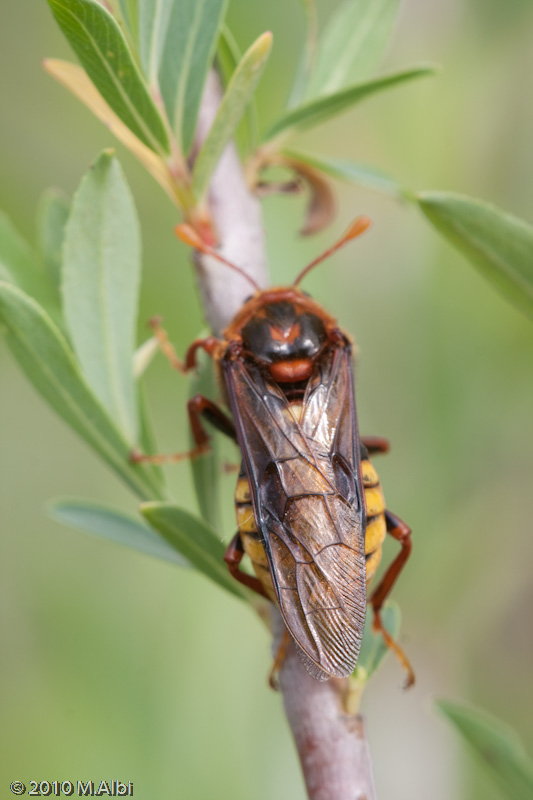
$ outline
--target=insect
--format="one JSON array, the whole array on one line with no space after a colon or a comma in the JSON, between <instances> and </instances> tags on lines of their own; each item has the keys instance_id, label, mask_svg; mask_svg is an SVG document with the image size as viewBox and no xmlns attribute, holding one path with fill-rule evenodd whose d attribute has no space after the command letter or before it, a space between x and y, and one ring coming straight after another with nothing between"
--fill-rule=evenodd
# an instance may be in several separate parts
<instances>
[{"instance_id":1,"label":"insect","mask_svg":"<svg viewBox=\"0 0 533 800\"><path fill-rule=\"evenodd\" d=\"M236 440L243 460L235 494L238 529L224 556L232 575L239 581L278 604L288 632L307 671L318 680L350 675L356 666L363 633L367 600L367 588L381 561L382 545L387 532L400 542L401 550L368 600L374 612L374 629L380 631L407 671L407 686L414 681L413 671L403 651L382 626L380 610L411 551L410 528L386 509L380 483L369 456L389 450L387 441L379 437L359 438L354 396L351 341L322 306L297 287L309 270L369 226L369 221L362 217L355 221L341 240L306 267L290 287L256 290L240 309L220 340L213 337L197 340L190 347L182 364L157 319L153 323L154 331L170 362L183 372L193 368L198 347L210 354L217 365L230 418L210 400L200 395L189 400L188 410L196 447L191 453L167 457L133 454L134 460L156 462L200 455L210 447L202 419ZM188 226L178 226L178 235L188 243L240 271L201 241ZM243 554L249 555L256 576L240 570Z\"/></svg>"}]
</instances>

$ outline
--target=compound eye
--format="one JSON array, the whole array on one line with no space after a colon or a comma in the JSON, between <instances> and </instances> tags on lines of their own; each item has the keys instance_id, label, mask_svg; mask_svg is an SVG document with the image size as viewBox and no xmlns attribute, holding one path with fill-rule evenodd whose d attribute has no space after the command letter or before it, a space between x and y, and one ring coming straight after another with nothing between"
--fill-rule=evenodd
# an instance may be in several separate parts
<instances>
[{"instance_id":1,"label":"compound eye","mask_svg":"<svg viewBox=\"0 0 533 800\"><path fill-rule=\"evenodd\" d=\"M246 303L250 301L253 297L253 295L250 295L245 298L244 303Z\"/></svg>"}]
</instances>

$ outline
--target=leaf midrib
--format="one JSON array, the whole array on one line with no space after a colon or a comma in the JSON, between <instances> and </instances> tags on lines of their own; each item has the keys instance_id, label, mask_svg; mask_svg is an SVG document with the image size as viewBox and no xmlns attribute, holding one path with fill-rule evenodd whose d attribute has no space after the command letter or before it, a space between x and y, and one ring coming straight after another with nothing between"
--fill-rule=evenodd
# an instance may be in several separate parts
<instances>
[{"instance_id":1,"label":"leaf midrib","mask_svg":"<svg viewBox=\"0 0 533 800\"><path fill-rule=\"evenodd\" d=\"M322 117L314 121L308 121L306 112L315 108L314 116L320 116L332 101L341 106L341 110L337 110L332 113L331 117L341 113L343 108L349 108L349 103L343 106L343 100L360 91L362 95L361 100L369 94L371 95L396 84L416 78L430 75L433 71L431 65L420 65L362 80L330 94L307 100L303 103L277 119L267 132L264 142L271 142L275 139L285 140L299 130L308 127L313 127L325 121Z\"/></svg>"},{"instance_id":2,"label":"leaf midrib","mask_svg":"<svg viewBox=\"0 0 533 800\"><path fill-rule=\"evenodd\" d=\"M107 283L107 272L104 260L104 253L105 247L104 243L106 231L105 224L107 207L102 203L100 207L101 217L100 233L97 248L98 254L99 282L100 294L103 311L101 325L104 347L104 355L108 370L108 377L112 398L118 414L132 437L135 433L131 428L133 422L130 417L128 405L121 389L122 383L118 381L118 375L123 371L117 359L116 347L112 344L117 342L112 332L109 293L106 289ZM105 183L108 184L109 172Z\"/></svg>"},{"instance_id":3,"label":"leaf midrib","mask_svg":"<svg viewBox=\"0 0 533 800\"><path fill-rule=\"evenodd\" d=\"M474 235L463 223L450 219L449 223L454 231L467 243L491 264L502 272L511 282L519 285L529 297L533 297L533 287L532 282L525 279L521 272L514 269L506 260L489 248L478 235Z\"/></svg>"},{"instance_id":4,"label":"leaf midrib","mask_svg":"<svg viewBox=\"0 0 533 800\"><path fill-rule=\"evenodd\" d=\"M162 148L150 129L145 122L142 116L139 116L136 106L132 104L127 93L106 60L96 41L80 17L76 16L70 9L56 0L51 0L55 5L60 7L70 15L82 27L102 62L115 87L118 91L130 112L143 132L147 140L152 143L152 148L155 152L160 153ZM120 30L114 32L120 40L121 35ZM132 66L135 72L135 66L132 61ZM141 80L140 85L144 87ZM155 107L153 111L157 114Z\"/></svg>"},{"instance_id":5,"label":"leaf midrib","mask_svg":"<svg viewBox=\"0 0 533 800\"><path fill-rule=\"evenodd\" d=\"M229 574L218 558L214 556L211 550L204 547L192 536L187 535L182 528L166 516L166 512L171 514L172 508L161 507L158 503L149 503L141 505L141 510L148 512L145 516L155 526L155 519L171 540L177 540L181 537L186 544L188 549L195 553L197 563L206 562L211 570L220 577L220 583L239 597L243 596L239 591L231 591L238 588L234 587L232 581L228 580ZM194 520L197 526L203 528L205 537L211 536L216 543L220 542L200 521ZM189 560L196 568L200 569L187 555L181 553L183 557ZM149 519L152 511L154 519ZM179 535L175 534L179 530Z\"/></svg>"},{"instance_id":6,"label":"leaf midrib","mask_svg":"<svg viewBox=\"0 0 533 800\"><path fill-rule=\"evenodd\" d=\"M161 15L161 9L165 0L156 0L156 4L152 29L152 32L150 38L150 55L148 67L149 80L157 83L159 65L157 63L157 54L155 45L158 40L158 34Z\"/></svg>"},{"instance_id":7,"label":"leaf midrib","mask_svg":"<svg viewBox=\"0 0 533 800\"><path fill-rule=\"evenodd\" d=\"M176 95L175 128L175 132L179 139L180 145L183 146L183 112L187 88L191 71L191 67L192 61L191 54L196 44L199 25L203 15L203 11L205 4L205 0L194 3L195 15L187 37L187 44L184 55L180 77L178 83Z\"/></svg>"},{"instance_id":8,"label":"leaf midrib","mask_svg":"<svg viewBox=\"0 0 533 800\"><path fill-rule=\"evenodd\" d=\"M343 80L343 76L347 71L347 67L343 66L347 63L349 68L351 59L350 54L346 54L346 58L338 60L336 66L323 87L321 87L320 92L326 94L337 89L342 87ZM365 14L365 23L360 29L360 34L358 37L355 47L358 51L359 56L361 49L361 43L365 42L369 31L374 24L376 18L381 14L381 6L371 4L369 8L374 12ZM340 78L334 77L340 73Z\"/></svg>"}]
</instances>

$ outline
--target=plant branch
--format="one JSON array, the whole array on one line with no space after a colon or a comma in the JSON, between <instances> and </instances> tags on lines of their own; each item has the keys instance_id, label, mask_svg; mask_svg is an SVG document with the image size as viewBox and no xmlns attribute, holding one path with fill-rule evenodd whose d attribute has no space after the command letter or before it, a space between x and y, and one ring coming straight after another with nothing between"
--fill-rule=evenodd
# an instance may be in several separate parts
<instances>
[{"instance_id":1,"label":"plant branch","mask_svg":"<svg viewBox=\"0 0 533 800\"><path fill-rule=\"evenodd\" d=\"M234 145L230 144L225 150L211 179L208 195L208 208L218 239L220 253L228 260L233 262L251 276L259 286L266 288L268 279L264 233L260 201L251 194L247 185L239 156ZM212 257L196 252L194 258L206 321L215 335L219 336L253 290L249 282L234 271L226 268ZM218 76L212 71L209 75L201 106L194 152L198 152L200 144L205 138L218 109L222 94Z\"/></svg>"},{"instance_id":2,"label":"plant branch","mask_svg":"<svg viewBox=\"0 0 533 800\"><path fill-rule=\"evenodd\" d=\"M308 675L291 644L280 672L280 683L286 714L297 748L310 800L375 800L371 763L361 716L347 714L343 709L343 692L346 688L345 681L318 682ZM238 264L261 286L266 287L268 282L264 236L260 202L249 192L236 148L232 145L226 150L212 178L208 198L209 212L217 234L220 250L224 257ZM195 251L194 260L206 318L214 333L219 335L251 292L250 284L236 272L226 268L211 257ZM206 135L221 100L221 88L217 77L213 72L209 77L201 107L195 152ZM275 653L285 627L277 608L272 609L272 621Z\"/></svg>"},{"instance_id":3,"label":"plant branch","mask_svg":"<svg viewBox=\"0 0 533 800\"><path fill-rule=\"evenodd\" d=\"M364 721L361 715L348 713L344 708L349 679L318 681L311 677L300 662L295 649L291 644L288 649L280 671L279 680L285 711L296 745L306 785L309 800L375 800L375 791L370 754L365 732ZM274 638L273 649L276 653L284 631L284 623L276 606L272 612Z\"/></svg>"}]
</instances>

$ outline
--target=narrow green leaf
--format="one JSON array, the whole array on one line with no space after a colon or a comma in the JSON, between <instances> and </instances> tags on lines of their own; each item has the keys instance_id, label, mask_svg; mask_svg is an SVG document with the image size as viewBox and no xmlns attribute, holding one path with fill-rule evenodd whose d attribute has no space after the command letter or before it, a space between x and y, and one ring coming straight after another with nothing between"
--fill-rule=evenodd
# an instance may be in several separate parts
<instances>
[{"instance_id":1,"label":"narrow green leaf","mask_svg":"<svg viewBox=\"0 0 533 800\"><path fill-rule=\"evenodd\" d=\"M60 321L59 299L52 283L45 271L41 268L38 257L18 232L7 216L0 212L0 280L16 285L43 306L56 322Z\"/></svg>"},{"instance_id":2,"label":"narrow green leaf","mask_svg":"<svg viewBox=\"0 0 533 800\"><path fill-rule=\"evenodd\" d=\"M267 141L282 135L284 139L296 134L301 131L322 123L369 97L380 92L411 80L434 74L436 67L428 66L418 66L375 78L355 84L338 92L306 103L282 116L269 130L266 137Z\"/></svg>"},{"instance_id":3,"label":"narrow green leaf","mask_svg":"<svg viewBox=\"0 0 533 800\"><path fill-rule=\"evenodd\" d=\"M167 32L169 19L174 0L139 0L138 16L139 20L139 46L141 62L144 73L151 86L158 86L158 76L165 38Z\"/></svg>"},{"instance_id":4,"label":"narrow green leaf","mask_svg":"<svg viewBox=\"0 0 533 800\"><path fill-rule=\"evenodd\" d=\"M139 414L140 426L139 440L142 453L158 453L159 451L154 427L145 389L142 382L138 381L138 388ZM145 464L144 468L152 477L154 482L162 489L166 486L165 474L161 465L155 464Z\"/></svg>"},{"instance_id":5,"label":"narrow green leaf","mask_svg":"<svg viewBox=\"0 0 533 800\"><path fill-rule=\"evenodd\" d=\"M64 237L64 231L70 208L70 202L68 198L63 192L53 188L46 191L43 195L39 205L37 221L37 239L41 260L54 286L59 290L61 274L62 254L62 248Z\"/></svg>"},{"instance_id":6,"label":"narrow green leaf","mask_svg":"<svg viewBox=\"0 0 533 800\"><path fill-rule=\"evenodd\" d=\"M189 566L187 561L159 534L133 517L129 516L118 510L93 503L66 499L53 501L46 506L47 514L53 519L82 531L134 549L145 554L185 567Z\"/></svg>"},{"instance_id":7,"label":"narrow green leaf","mask_svg":"<svg viewBox=\"0 0 533 800\"><path fill-rule=\"evenodd\" d=\"M138 4L139 6L138 0L118 0L119 6L121 11L122 17L131 34L135 37L135 34L138 29L138 19L139 13ZM115 4L117 0L114 0Z\"/></svg>"},{"instance_id":8,"label":"narrow green leaf","mask_svg":"<svg viewBox=\"0 0 533 800\"><path fill-rule=\"evenodd\" d=\"M208 71L213 60L220 30L228 0L171 0L172 6L169 15L159 74L159 84L168 116L182 154L188 154L192 144L201 97Z\"/></svg>"},{"instance_id":9,"label":"narrow green leaf","mask_svg":"<svg viewBox=\"0 0 533 800\"><path fill-rule=\"evenodd\" d=\"M261 35L247 51L239 63L229 83L212 125L195 162L193 177L193 189L198 200L202 199L207 189L210 178L228 142L232 139L247 105L254 92L270 53L272 42L272 34L268 32Z\"/></svg>"},{"instance_id":10,"label":"narrow green leaf","mask_svg":"<svg viewBox=\"0 0 533 800\"><path fill-rule=\"evenodd\" d=\"M365 629L358 661L355 673L355 678L363 678L366 682L378 668L389 652L382 635L372 630L372 614L368 612L365 623ZM401 612L396 602L387 600L382 610L381 615L383 625L392 638L397 639L401 625Z\"/></svg>"},{"instance_id":11,"label":"narrow green leaf","mask_svg":"<svg viewBox=\"0 0 533 800\"><path fill-rule=\"evenodd\" d=\"M306 31L306 35L305 44L302 50L287 103L287 107L290 108L300 105L305 94L308 81L311 73L314 67L317 51L318 39L318 18L315 0L300 0L305 13Z\"/></svg>"},{"instance_id":12,"label":"narrow green leaf","mask_svg":"<svg viewBox=\"0 0 533 800\"><path fill-rule=\"evenodd\" d=\"M248 598L249 594L239 583L232 578L223 560L225 550L225 546L216 536L215 532L201 520L183 509L169 503L158 503L150 502L141 504L140 511L150 524L155 528L185 557L188 562L209 578L231 593L241 598Z\"/></svg>"},{"instance_id":13,"label":"narrow green leaf","mask_svg":"<svg viewBox=\"0 0 533 800\"><path fill-rule=\"evenodd\" d=\"M217 49L217 63L223 79L224 87L228 85L242 57L242 53L232 33L225 23L220 32ZM244 156L256 149L258 142L258 116L256 98L252 96L246 108L243 122L238 128L235 134L235 140L239 151Z\"/></svg>"},{"instance_id":14,"label":"narrow green leaf","mask_svg":"<svg viewBox=\"0 0 533 800\"><path fill-rule=\"evenodd\" d=\"M190 461L193 481L199 509L203 519L217 532L221 530L221 521L219 495L219 475L220 465L218 441L218 434L213 430L210 437L211 450L206 454ZM191 380L189 394L190 398L200 394L214 400L217 396L217 383L212 360L207 354L202 351L197 356L198 367ZM189 439L191 450L196 445L189 425Z\"/></svg>"},{"instance_id":15,"label":"narrow green leaf","mask_svg":"<svg viewBox=\"0 0 533 800\"><path fill-rule=\"evenodd\" d=\"M528 756L521 741L515 731L499 720L478 709L446 701L437 701L437 707L456 727L499 783L510 800L530 800L533 796L533 761Z\"/></svg>"},{"instance_id":16,"label":"narrow green leaf","mask_svg":"<svg viewBox=\"0 0 533 800\"><path fill-rule=\"evenodd\" d=\"M117 159L109 151L102 153L84 177L74 198L65 234L62 289L64 313L76 356L92 390L131 444L136 444L138 431L137 402L133 371L137 310L141 268L139 225L132 197Z\"/></svg>"},{"instance_id":17,"label":"narrow green leaf","mask_svg":"<svg viewBox=\"0 0 533 800\"><path fill-rule=\"evenodd\" d=\"M507 300L529 316L533 316L533 226L493 206L472 198L448 192L424 192L418 195L418 202L424 214L441 233L465 255Z\"/></svg>"},{"instance_id":18,"label":"narrow green leaf","mask_svg":"<svg viewBox=\"0 0 533 800\"><path fill-rule=\"evenodd\" d=\"M97 0L48 0L55 18L96 88L115 113L144 144L156 152L168 153L170 148L167 132L158 110L136 65L123 34L117 22Z\"/></svg>"},{"instance_id":19,"label":"narrow green leaf","mask_svg":"<svg viewBox=\"0 0 533 800\"><path fill-rule=\"evenodd\" d=\"M315 67L312 73L306 94L310 98L335 92L346 86L364 78L379 61L389 39L399 6L399 0L345 0L332 17L319 43Z\"/></svg>"},{"instance_id":20,"label":"narrow green leaf","mask_svg":"<svg viewBox=\"0 0 533 800\"><path fill-rule=\"evenodd\" d=\"M329 157L311 155L292 150L283 152L289 157L307 164L337 179L346 181L384 193L400 199L412 198L412 193L403 187L393 178L383 171L370 165Z\"/></svg>"},{"instance_id":21,"label":"narrow green leaf","mask_svg":"<svg viewBox=\"0 0 533 800\"><path fill-rule=\"evenodd\" d=\"M138 10L138 0L97 0L109 10L112 15L119 23L125 32L126 38L130 37L130 41L135 41L137 32Z\"/></svg>"},{"instance_id":22,"label":"narrow green leaf","mask_svg":"<svg viewBox=\"0 0 533 800\"><path fill-rule=\"evenodd\" d=\"M74 356L65 338L43 309L32 299L15 287L5 283L0 283L0 329L4 327L8 345L19 364L33 385L65 422L71 426L112 468L141 499L162 498L161 493L141 467L131 464L129 460L130 446L108 416L85 382Z\"/></svg>"},{"instance_id":23,"label":"narrow green leaf","mask_svg":"<svg viewBox=\"0 0 533 800\"><path fill-rule=\"evenodd\" d=\"M135 352L133 362L133 373L136 381L139 406L140 434L139 439L142 453L157 453L159 450L146 393L142 378L145 371L154 357L160 350L159 343L155 337L151 337L142 344ZM164 470L160 464L145 464L145 469L152 475L159 486L164 487L166 482Z\"/></svg>"},{"instance_id":24,"label":"narrow green leaf","mask_svg":"<svg viewBox=\"0 0 533 800\"><path fill-rule=\"evenodd\" d=\"M217 46L216 56L217 64L226 87L236 68L242 57L242 53L239 48L237 43L227 24L223 24L221 28Z\"/></svg>"}]
</instances>

